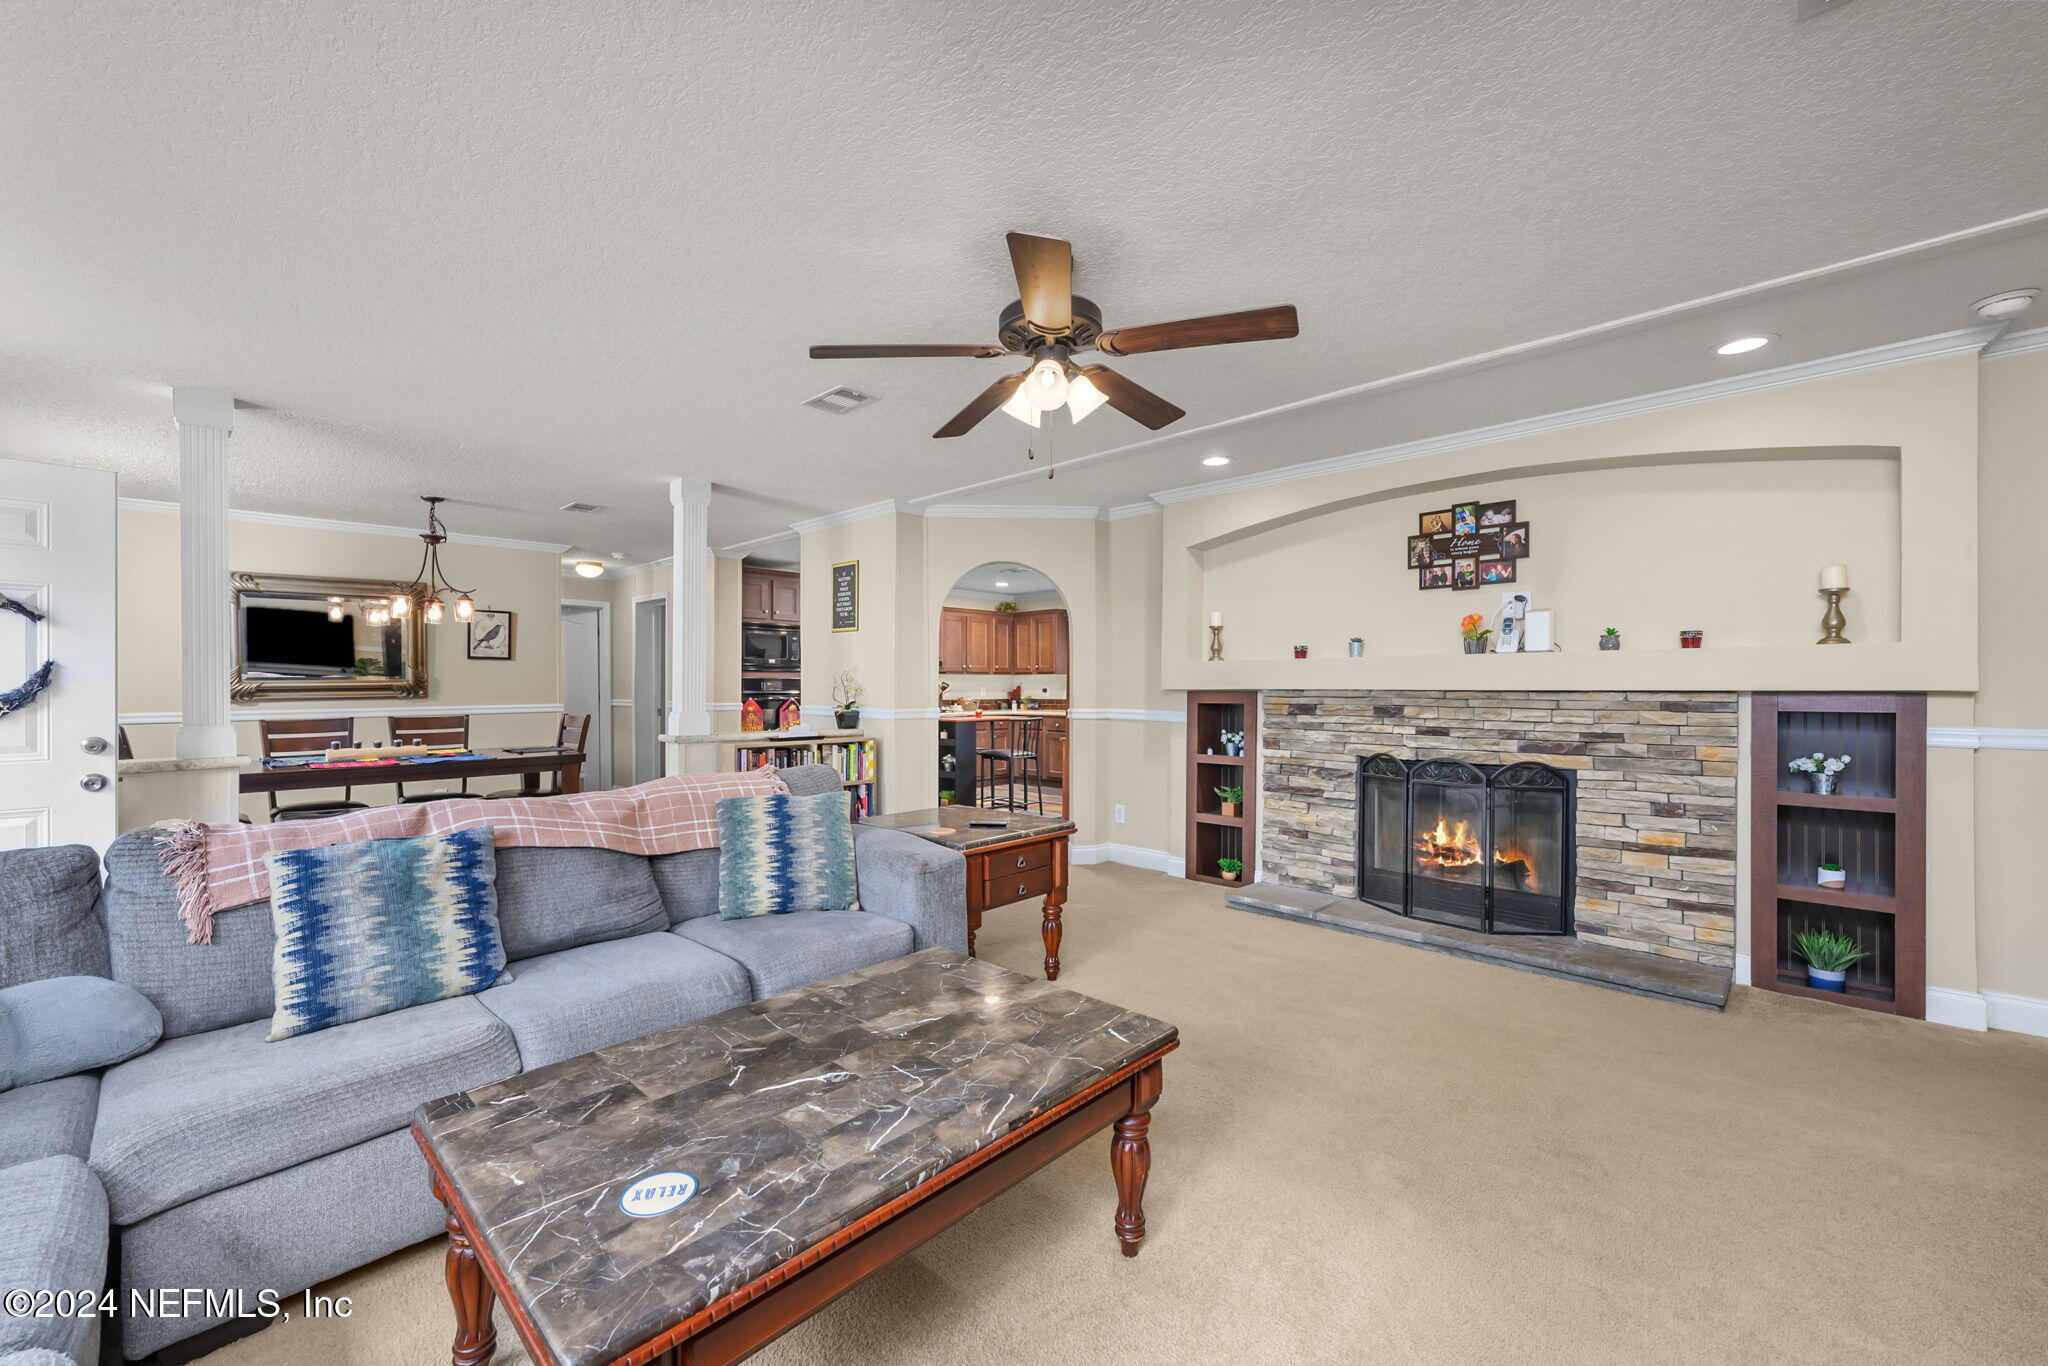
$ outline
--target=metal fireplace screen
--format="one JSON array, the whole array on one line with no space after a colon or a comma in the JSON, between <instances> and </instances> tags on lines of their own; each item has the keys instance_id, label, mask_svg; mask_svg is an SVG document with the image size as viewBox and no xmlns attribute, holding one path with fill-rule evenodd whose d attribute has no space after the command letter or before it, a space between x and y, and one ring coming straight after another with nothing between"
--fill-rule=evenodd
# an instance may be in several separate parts
<instances>
[{"instance_id":1,"label":"metal fireplace screen","mask_svg":"<svg viewBox=\"0 0 2048 1366\"><path fill-rule=\"evenodd\" d=\"M1475 765L1453 760L1403 760L1387 753L1358 760L1358 894L1361 899L1414 918L1492 933L1568 935L1572 932L1574 811L1572 775L1542 764Z\"/></svg>"}]
</instances>

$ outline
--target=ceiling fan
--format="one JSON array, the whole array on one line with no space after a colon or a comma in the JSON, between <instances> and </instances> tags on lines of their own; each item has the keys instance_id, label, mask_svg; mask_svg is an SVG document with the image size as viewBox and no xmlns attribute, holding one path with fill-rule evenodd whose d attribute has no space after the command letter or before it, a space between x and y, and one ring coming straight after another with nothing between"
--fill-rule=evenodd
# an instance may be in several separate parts
<instances>
[{"instance_id":1,"label":"ceiling fan","mask_svg":"<svg viewBox=\"0 0 2048 1366\"><path fill-rule=\"evenodd\" d=\"M1072 251L1067 239L1012 231L1006 237L1020 296L1000 313L995 344L824 345L809 348L812 359L895 357L1028 357L1031 367L994 382L933 435L938 438L962 436L999 408L1036 428L1043 413L1067 406L1075 423L1105 403L1153 430L1184 417L1184 411L1104 364L1074 365L1072 356L1092 350L1118 357L1149 352L1295 337L1299 333L1296 308L1286 305L1105 331L1097 305L1072 292Z\"/></svg>"}]
</instances>

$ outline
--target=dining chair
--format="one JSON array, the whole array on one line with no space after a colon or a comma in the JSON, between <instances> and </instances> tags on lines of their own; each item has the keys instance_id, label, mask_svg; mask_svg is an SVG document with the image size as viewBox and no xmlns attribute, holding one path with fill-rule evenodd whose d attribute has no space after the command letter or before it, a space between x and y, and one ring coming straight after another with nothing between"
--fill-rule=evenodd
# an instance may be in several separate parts
<instances>
[{"instance_id":1,"label":"dining chair","mask_svg":"<svg viewBox=\"0 0 2048 1366\"><path fill-rule=\"evenodd\" d=\"M328 719L286 719L264 720L258 724L263 758L292 758L320 755L336 744L346 747L354 745L354 722L352 718ZM267 793L270 820L315 819L352 810L366 809L369 803L352 800L352 786L343 785L343 798L280 804L276 792Z\"/></svg>"},{"instance_id":2,"label":"dining chair","mask_svg":"<svg viewBox=\"0 0 2048 1366\"><path fill-rule=\"evenodd\" d=\"M560 718L555 745L561 749L581 753L585 752L588 734L592 718L590 714L565 714ZM493 799L562 795L560 769L554 771L550 786L532 791L522 789L494 792L487 795Z\"/></svg>"},{"instance_id":3,"label":"dining chair","mask_svg":"<svg viewBox=\"0 0 2048 1366\"><path fill-rule=\"evenodd\" d=\"M391 738L395 745L406 746L468 748L470 739L470 717L466 714L439 716L393 716L389 722ZM429 793L407 796L402 781L396 785L400 803L417 803L451 799L469 794L469 779L462 778L458 793Z\"/></svg>"}]
</instances>

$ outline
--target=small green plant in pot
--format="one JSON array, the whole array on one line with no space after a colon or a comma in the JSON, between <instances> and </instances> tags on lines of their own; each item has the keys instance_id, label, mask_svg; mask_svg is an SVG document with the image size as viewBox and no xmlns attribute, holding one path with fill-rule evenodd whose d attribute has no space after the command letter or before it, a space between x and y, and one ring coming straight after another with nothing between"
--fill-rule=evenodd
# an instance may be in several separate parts
<instances>
[{"instance_id":1,"label":"small green plant in pot","mask_svg":"<svg viewBox=\"0 0 2048 1366\"><path fill-rule=\"evenodd\" d=\"M1243 795L1243 786L1221 786L1214 789L1221 802L1220 814L1226 817L1236 817L1241 815L1241 806Z\"/></svg>"},{"instance_id":2,"label":"small green plant in pot","mask_svg":"<svg viewBox=\"0 0 2048 1366\"><path fill-rule=\"evenodd\" d=\"M1807 964L1808 985L1814 989L1836 992L1845 991L1846 972L1858 962L1869 956L1848 935L1828 930L1808 930L1794 937L1794 949Z\"/></svg>"},{"instance_id":3,"label":"small green plant in pot","mask_svg":"<svg viewBox=\"0 0 2048 1366\"><path fill-rule=\"evenodd\" d=\"M1218 858L1217 865L1221 877L1228 881L1237 881L1242 870L1243 864L1238 858Z\"/></svg>"},{"instance_id":4,"label":"small green plant in pot","mask_svg":"<svg viewBox=\"0 0 2048 1366\"><path fill-rule=\"evenodd\" d=\"M1820 862L1817 869L1817 885L1825 889L1840 890L1844 888L1846 881L1846 874L1842 865L1832 860Z\"/></svg>"},{"instance_id":5,"label":"small green plant in pot","mask_svg":"<svg viewBox=\"0 0 2048 1366\"><path fill-rule=\"evenodd\" d=\"M1621 637L1617 627L1606 627L1599 639L1599 648L1604 651L1618 651L1621 647Z\"/></svg>"}]
</instances>

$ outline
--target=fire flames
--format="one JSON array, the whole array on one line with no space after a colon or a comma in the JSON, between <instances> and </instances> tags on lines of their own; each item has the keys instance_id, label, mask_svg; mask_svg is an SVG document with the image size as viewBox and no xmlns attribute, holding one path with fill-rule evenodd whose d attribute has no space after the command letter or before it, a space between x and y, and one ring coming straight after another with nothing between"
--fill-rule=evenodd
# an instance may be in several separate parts
<instances>
[{"instance_id":1,"label":"fire flames","mask_svg":"<svg viewBox=\"0 0 2048 1366\"><path fill-rule=\"evenodd\" d=\"M1417 866L1424 871L1456 870L1474 867L1481 862L1482 853L1479 840L1464 820L1448 827L1441 814L1433 830L1421 831L1414 840ZM1496 885L1508 885L1497 874L1507 872L1518 891L1540 892L1534 864L1518 849L1495 850Z\"/></svg>"}]
</instances>

